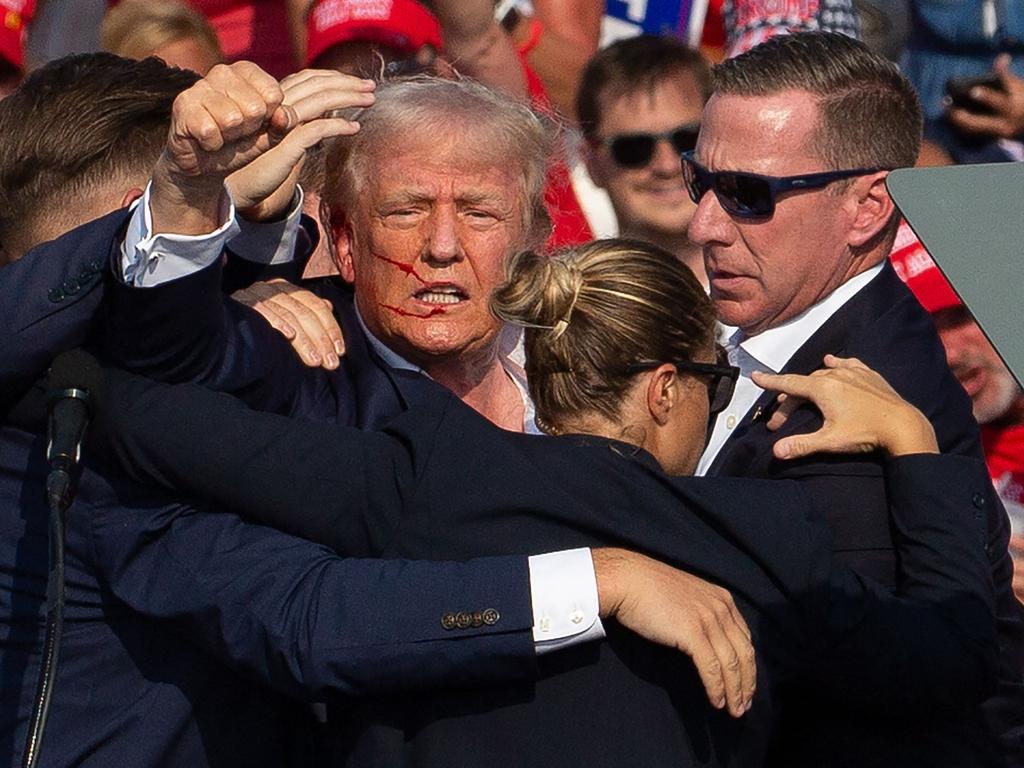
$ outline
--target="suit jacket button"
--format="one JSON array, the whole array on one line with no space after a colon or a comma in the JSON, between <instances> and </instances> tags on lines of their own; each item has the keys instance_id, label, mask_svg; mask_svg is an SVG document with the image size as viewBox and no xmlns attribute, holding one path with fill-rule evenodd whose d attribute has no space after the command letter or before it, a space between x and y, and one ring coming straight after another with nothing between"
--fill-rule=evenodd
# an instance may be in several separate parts
<instances>
[{"instance_id":1,"label":"suit jacket button","mask_svg":"<svg viewBox=\"0 0 1024 768\"><path fill-rule=\"evenodd\" d=\"M63 291L59 288L52 288L48 293L48 298L51 302L56 303L62 302L65 297L65 295Z\"/></svg>"},{"instance_id":2,"label":"suit jacket button","mask_svg":"<svg viewBox=\"0 0 1024 768\"><path fill-rule=\"evenodd\" d=\"M98 273L102 271L103 265L102 261L99 259L93 259L86 264L86 269L91 273Z\"/></svg>"},{"instance_id":3,"label":"suit jacket button","mask_svg":"<svg viewBox=\"0 0 1024 768\"><path fill-rule=\"evenodd\" d=\"M77 279L70 277L64 281L62 288L66 295L72 295L78 292L81 287L80 283Z\"/></svg>"},{"instance_id":4,"label":"suit jacket button","mask_svg":"<svg viewBox=\"0 0 1024 768\"><path fill-rule=\"evenodd\" d=\"M443 615L441 621L442 627L446 630L453 630L456 626L456 616L452 613L447 613Z\"/></svg>"},{"instance_id":5,"label":"suit jacket button","mask_svg":"<svg viewBox=\"0 0 1024 768\"><path fill-rule=\"evenodd\" d=\"M483 625L483 621L482 612L478 611L472 614L472 627L477 628Z\"/></svg>"},{"instance_id":6,"label":"suit jacket button","mask_svg":"<svg viewBox=\"0 0 1024 768\"><path fill-rule=\"evenodd\" d=\"M495 625L500 620L500 614L496 609L490 608L482 611L482 617L483 623L489 626Z\"/></svg>"},{"instance_id":7,"label":"suit jacket button","mask_svg":"<svg viewBox=\"0 0 1024 768\"><path fill-rule=\"evenodd\" d=\"M983 509L985 505L985 498L982 493L978 492L973 495L972 500L973 505L979 510Z\"/></svg>"},{"instance_id":8,"label":"suit jacket button","mask_svg":"<svg viewBox=\"0 0 1024 768\"><path fill-rule=\"evenodd\" d=\"M456 616L456 624L459 629L468 629L472 624L472 617L468 613L460 612Z\"/></svg>"}]
</instances>

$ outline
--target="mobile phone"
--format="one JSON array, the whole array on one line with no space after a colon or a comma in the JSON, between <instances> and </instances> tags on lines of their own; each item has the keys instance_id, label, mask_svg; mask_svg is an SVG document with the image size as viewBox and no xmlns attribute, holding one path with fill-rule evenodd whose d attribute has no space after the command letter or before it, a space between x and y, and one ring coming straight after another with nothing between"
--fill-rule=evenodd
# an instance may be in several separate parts
<instances>
[{"instance_id":1,"label":"mobile phone","mask_svg":"<svg viewBox=\"0 0 1024 768\"><path fill-rule=\"evenodd\" d=\"M976 87L981 86L999 91L1004 91L1002 82L996 73L988 73L980 76L953 78L946 81L945 90L950 102L951 106L961 108L973 113L987 115L995 113L991 107L971 97L970 92Z\"/></svg>"}]
</instances>

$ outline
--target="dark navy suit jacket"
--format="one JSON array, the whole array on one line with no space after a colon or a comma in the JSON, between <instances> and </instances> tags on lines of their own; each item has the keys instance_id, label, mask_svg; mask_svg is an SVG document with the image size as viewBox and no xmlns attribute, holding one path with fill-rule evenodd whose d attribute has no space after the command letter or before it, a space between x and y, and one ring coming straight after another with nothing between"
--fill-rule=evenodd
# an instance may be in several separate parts
<instances>
[{"instance_id":1,"label":"dark navy suit jacket","mask_svg":"<svg viewBox=\"0 0 1024 768\"><path fill-rule=\"evenodd\" d=\"M188 505L121 480L106 480L88 468L68 522L68 607L61 669L43 751L43 765L225 766L286 763L290 756L296 707L266 686L299 699L323 698L327 691L366 692L533 676L536 671L525 557L512 557L446 565L340 559L323 547L227 516L198 514ZM44 443L37 426L22 414L17 425L8 416L0 432L0 603L0 762L18 763L38 671L47 565ZM5 395L33 378L56 353L85 339L93 328L104 287L97 276L69 294L67 275L113 253L126 214L118 212L45 245L0 272L0 319ZM439 618L450 609L500 609L500 623L453 634L442 629ZM136 557L139 543L119 535L125 518L140 526L140 537L168 534L161 547ZM52 293L63 284L64 299Z\"/></svg>"},{"instance_id":2,"label":"dark navy suit jacket","mask_svg":"<svg viewBox=\"0 0 1024 768\"><path fill-rule=\"evenodd\" d=\"M952 709L976 700L987 691L985 680L995 655L988 562L984 550L985 524L975 500L995 497L982 461L957 457L905 457L887 466L906 595L933 603L932 608L890 597L845 569L832 571L825 526L811 518L807 500L795 484L666 477L649 455L623 443L588 437L531 437L499 430L452 396L408 397L413 408L379 432L366 432L254 413L233 399L192 386L167 388L137 380L118 383L110 409L116 454L137 479L184 487L248 516L347 552L368 556L446 558L579 546L615 545L642 550L731 589L753 630L761 664L759 705L740 722L711 710L687 659L610 628L609 642L541 658L543 675L534 683L461 693L443 692L338 704L334 711L335 758L353 765L491 765L500 760L516 764L615 765L757 765L765 742L773 686L798 674L812 676L816 684L867 704L882 701L894 718L907 708ZM394 373L399 388L417 377Z\"/></svg>"},{"instance_id":3,"label":"dark navy suit jacket","mask_svg":"<svg viewBox=\"0 0 1024 768\"><path fill-rule=\"evenodd\" d=\"M998 686L981 711L965 718L958 728L931 722L927 717L916 724L895 723L868 713L851 713L840 700L823 700L812 691L802 691L795 699L807 702L788 714L775 764L782 766L1024 765L1024 615L1011 590L1012 564L1007 551L1009 528L1001 503L987 506L988 530L987 550L997 597L997 613L1001 653ZM982 457L978 431L968 397L950 372L931 319L886 262L881 273L842 307L797 351L782 372L806 374L820 367L825 353L858 358L882 374L896 390L930 417L943 452L974 457ZM723 447L708 473L715 476L793 479L810 495L815 510L828 522L833 534L835 558L883 584L895 584L897 571L882 464L878 456L816 456L793 462L782 462L773 457L772 444L783 435L809 432L821 427L821 416L811 406L799 409L780 432L768 432L765 422L774 396L767 392L753 407Z\"/></svg>"}]
</instances>

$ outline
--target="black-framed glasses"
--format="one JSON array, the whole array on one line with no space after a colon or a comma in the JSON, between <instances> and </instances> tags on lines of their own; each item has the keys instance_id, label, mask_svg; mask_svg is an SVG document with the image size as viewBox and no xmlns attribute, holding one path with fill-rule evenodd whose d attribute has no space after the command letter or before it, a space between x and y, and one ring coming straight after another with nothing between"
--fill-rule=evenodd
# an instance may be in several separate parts
<instances>
[{"instance_id":1,"label":"black-framed glasses","mask_svg":"<svg viewBox=\"0 0 1024 768\"><path fill-rule=\"evenodd\" d=\"M694 158L694 151L688 151L681 155L684 180L689 194L694 203L698 203L709 190L713 190L724 210L738 218L767 218L774 213L777 196L791 191L822 188L836 181L886 170L882 168L866 168L832 171L784 177L776 177L743 172L729 171L712 172L698 163Z\"/></svg>"},{"instance_id":2,"label":"black-framed glasses","mask_svg":"<svg viewBox=\"0 0 1024 768\"><path fill-rule=\"evenodd\" d=\"M601 138L600 142L607 147L613 160L619 165L626 168L638 168L647 165L653 157L658 141L667 140L678 155L695 148L699 131L699 123L688 123L660 133L639 132L618 134Z\"/></svg>"},{"instance_id":3,"label":"black-framed glasses","mask_svg":"<svg viewBox=\"0 0 1024 768\"><path fill-rule=\"evenodd\" d=\"M641 361L628 366L626 373L632 374L655 369L667 362L675 367L679 372L691 374L705 378L708 391L709 411L709 425L713 425L716 418L731 402L736 382L740 374L740 368L729 364L726 350L719 345L716 345L716 363L702 363L678 360L660 361Z\"/></svg>"}]
</instances>

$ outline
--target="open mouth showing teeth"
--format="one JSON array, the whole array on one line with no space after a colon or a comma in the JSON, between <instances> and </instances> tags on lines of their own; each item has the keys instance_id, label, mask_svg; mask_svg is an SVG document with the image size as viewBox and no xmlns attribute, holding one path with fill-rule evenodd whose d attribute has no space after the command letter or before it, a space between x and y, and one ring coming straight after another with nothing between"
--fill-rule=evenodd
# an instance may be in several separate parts
<instances>
[{"instance_id":1,"label":"open mouth showing teeth","mask_svg":"<svg viewBox=\"0 0 1024 768\"><path fill-rule=\"evenodd\" d=\"M467 299L468 297L464 292L453 286L442 286L421 290L414 295L416 299L425 303L439 305L449 305L458 303Z\"/></svg>"}]
</instances>

